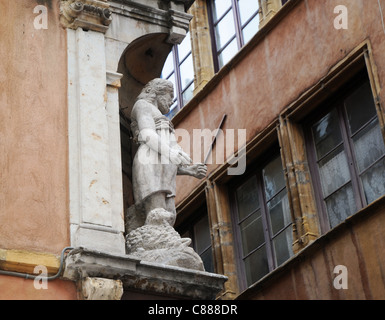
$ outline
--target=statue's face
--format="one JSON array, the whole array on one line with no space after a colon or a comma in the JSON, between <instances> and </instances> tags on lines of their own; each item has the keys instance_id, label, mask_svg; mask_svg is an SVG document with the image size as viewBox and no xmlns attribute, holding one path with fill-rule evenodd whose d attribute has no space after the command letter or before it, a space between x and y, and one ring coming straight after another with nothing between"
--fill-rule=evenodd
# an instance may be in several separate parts
<instances>
[{"instance_id":1,"label":"statue's face","mask_svg":"<svg viewBox=\"0 0 385 320\"><path fill-rule=\"evenodd\" d=\"M173 91L169 90L163 93L158 95L158 107L162 114L167 114L170 110L170 106L172 105L173 99Z\"/></svg>"}]
</instances>

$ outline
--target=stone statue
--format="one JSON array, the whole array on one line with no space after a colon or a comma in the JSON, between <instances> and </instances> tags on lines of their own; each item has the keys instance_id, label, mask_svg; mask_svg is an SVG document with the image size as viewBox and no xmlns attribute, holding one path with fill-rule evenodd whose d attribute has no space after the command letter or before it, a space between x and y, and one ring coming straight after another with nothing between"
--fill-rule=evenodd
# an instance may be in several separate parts
<instances>
[{"instance_id":1,"label":"stone statue","mask_svg":"<svg viewBox=\"0 0 385 320\"><path fill-rule=\"evenodd\" d=\"M186 263L186 253L195 259L200 257L188 247L191 240L181 239L173 228L176 219L175 200L176 174L189 175L200 179L206 177L207 167L203 164L193 164L190 158L177 143L172 123L166 116L173 101L173 85L170 81L162 79L154 79L145 86L136 101L131 114L131 127L134 137L139 145L133 163L133 175L132 179L135 207L128 216L128 223L131 223L127 237L127 247L130 253L139 255L144 259L165 263L164 258L170 258L171 250L175 257L175 251L183 252L183 266L201 265L201 260L198 264L190 262ZM169 261L168 264L178 265L178 263ZM161 243L157 240L162 239Z\"/></svg>"}]
</instances>

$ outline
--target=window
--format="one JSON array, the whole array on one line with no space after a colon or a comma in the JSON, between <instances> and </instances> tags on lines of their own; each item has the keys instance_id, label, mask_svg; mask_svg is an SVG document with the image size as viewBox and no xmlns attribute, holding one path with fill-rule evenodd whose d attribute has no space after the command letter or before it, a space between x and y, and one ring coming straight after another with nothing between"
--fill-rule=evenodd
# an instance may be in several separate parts
<instances>
[{"instance_id":1,"label":"window","mask_svg":"<svg viewBox=\"0 0 385 320\"><path fill-rule=\"evenodd\" d=\"M212 0L208 2L209 4L209 11L211 18L212 28L213 46L215 68L218 70L230 60L239 50L247 42L256 34L259 28L259 7L258 0Z\"/></svg>"},{"instance_id":2,"label":"window","mask_svg":"<svg viewBox=\"0 0 385 320\"><path fill-rule=\"evenodd\" d=\"M233 193L234 207L233 218L235 229L235 233L238 237L240 262L240 270L244 275L244 285L249 286L280 265L293 255L292 246L293 241L292 228L292 223L285 180L280 154L276 155L251 175L236 185L232 192Z\"/></svg>"},{"instance_id":3,"label":"window","mask_svg":"<svg viewBox=\"0 0 385 320\"><path fill-rule=\"evenodd\" d=\"M338 99L332 101L328 109L328 105L323 105L328 110L314 119L306 131L310 144L308 151L310 166L316 192L318 205L320 213L321 227L324 232L334 227L359 210L385 194L385 146L367 73L361 76L359 80L343 91Z\"/></svg>"},{"instance_id":4,"label":"window","mask_svg":"<svg viewBox=\"0 0 385 320\"><path fill-rule=\"evenodd\" d=\"M171 118L193 97L194 83L194 72L191 45L190 35L188 32L185 38L180 45L174 45L171 52L167 58L162 71L161 77L170 80L174 85L174 102L167 117Z\"/></svg>"},{"instance_id":5,"label":"window","mask_svg":"<svg viewBox=\"0 0 385 320\"><path fill-rule=\"evenodd\" d=\"M194 212L193 217L199 216L194 220L190 221L180 228L181 237L189 238L193 241L191 245L201 258L205 267L205 271L210 272L214 272L214 267L213 260L211 239L209 221L206 207L204 204L201 208Z\"/></svg>"}]
</instances>

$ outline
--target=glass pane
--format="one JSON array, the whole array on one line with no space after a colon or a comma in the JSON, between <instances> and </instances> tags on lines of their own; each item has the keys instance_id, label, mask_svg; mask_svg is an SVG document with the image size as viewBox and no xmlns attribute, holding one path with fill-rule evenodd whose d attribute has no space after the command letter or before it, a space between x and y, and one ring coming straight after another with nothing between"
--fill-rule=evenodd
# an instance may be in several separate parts
<instances>
[{"instance_id":1,"label":"glass pane","mask_svg":"<svg viewBox=\"0 0 385 320\"><path fill-rule=\"evenodd\" d=\"M214 271L214 266L213 261L212 250L210 247L208 250L204 252L200 255L203 262L204 266L206 272L210 272L213 273Z\"/></svg>"},{"instance_id":2,"label":"glass pane","mask_svg":"<svg viewBox=\"0 0 385 320\"><path fill-rule=\"evenodd\" d=\"M239 9L240 13L241 25L244 26L247 21L258 11L259 7L258 0L238 0Z\"/></svg>"},{"instance_id":3,"label":"glass pane","mask_svg":"<svg viewBox=\"0 0 385 320\"><path fill-rule=\"evenodd\" d=\"M186 90L182 93L183 101L183 105L187 104L193 97L194 83L192 82L189 87L185 89Z\"/></svg>"},{"instance_id":4,"label":"glass pane","mask_svg":"<svg viewBox=\"0 0 385 320\"><path fill-rule=\"evenodd\" d=\"M258 32L259 28L259 17L258 15L252 20L244 27L242 32L243 32L244 43L246 43Z\"/></svg>"},{"instance_id":5,"label":"glass pane","mask_svg":"<svg viewBox=\"0 0 385 320\"><path fill-rule=\"evenodd\" d=\"M165 78L169 77L170 73L174 71L173 56L173 52L171 51L166 60L162 70L161 77L161 78Z\"/></svg>"},{"instance_id":6,"label":"glass pane","mask_svg":"<svg viewBox=\"0 0 385 320\"><path fill-rule=\"evenodd\" d=\"M350 175L347 158L342 146L334 151L322 160L319 164L319 170L321 182L324 198L325 198L350 180Z\"/></svg>"},{"instance_id":7,"label":"glass pane","mask_svg":"<svg viewBox=\"0 0 385 320\"><path fill-rule=\"evenodd\" d=\"M225 17L221 20L215 28L216 36L216 40L217 50L219 51L235 34L235 27L233 15L233 10L231 10L231 11L227 13Z\"/></svg>"},{"instance_id":8,"label":"glass pane","mask_svg":"<svg viewBox=\"0 0 385 320\"><path fill-rule=\"evenodd\" d=\"M180 66L181 80L182 90L191 83L194 79L194 71L193 66L192 55L189 55L189 56Z\"/></svg>"},{"instance_id":9,"label":"glass pane","mask_svg":"<svg viewBox=\"0 0 385 320\"><path fill-rule=\"evenodd\" d=\"M280 155L273 160L262 170L264 182L265 192L267 201L271 199L275 194L285 187L285 180Z\"/></svg>"},{"instance_id":10,"label":"glass pane","mask_svg":"<svg viewBox=\"0 0 385 320\"><path fill-rule=\"evenodd\" d=\"M362 181L365 194L368 205L369 204L385 194L385 159L383 159L366 172L362 177Z\"/></svg>"},{"instance_id":11,"label":"glass pane","mask_svg":"<svg viewBox=\"0 0 385 320\"><path fill-rule=\"evenodd\" d=\"M214 3L214 11L213 9L214 22L218 21L218 20L231 6L231 0L215 0Z\"/></svg>"},{"instance_id":12,"label":"glass pane","mask_svg":"<svg viewBox=\"0 0 385 320\"><path fill-rule=\"evenodd\" d=\"M348 117L349 121L350 130L352 134L353 134L366 123L376 115L376 112L373 98L371 88L369 82L366 82L350 96L345 100L345 104Z\"/></svg>"},{"instance_id":13,"label":"glass pane","mask_svg":"<svg viewBox=\"0 0 385 320\"><path fill-rule=\"evenodd\" d=\"M221 53L218 58L219 60L219 65L220 69L222 67L231 60L238 51L238 46L235 38Z\"/></svg>"},{"instance_id":14,"label":"glass pane","mask_svg":"<svg viewBox=\"0 0 385 320\"><path fill-rule=\"evenodd\" d=\"M325 154L342 142L342 137L341 132L339 127L338 116L337 110L335 109L324 117L314 125L312 127L312 132L316 148L318 159L322 158Z\"/></svg>"},{"instance_id":15,"label":"glass pane","mask_svg":"<svg viewBox=\"0 0 385 320\"><path fill-rule=\"evenodd\" d=\"M245 256L253 250L265 242L263 227L262 219L260 211L259 211L246 219L240 225L241 236L242 240L243 254Z\"/></svg>"},{"instance_id":16,"label":"glass pane","mask_svg":"<svg viewBox=\"0 0 385 320\"><path fill-rule=\"evenodd\" d=\"M293 242L293 236L292 227L288 227L287 229L282 232L275 238L273 240L275 251L276 258L277 262L277 266L279 266L290 258L293 254L292 246Z\"/></svg>"},{"instance_id":17,"label":"glass pane","mask_svg":"<svg viewBox=\"0 0 385 320\"><path fill-rule=\"evenodd\" d=\"M248 286L252 284L260 279L269 272L266 249L265 246L263 246L251 255L244 260L245 266L247 284Z\"/></svg>"},{"instance_id":18,"label":"glass pane","mask_svg":"<svg viewBox=\"0 0 385 320\"><path fill-rule=\"evenodd\" d=\"M385 147L383 138L381 130L377 118L371 124L356 135L353 140L354 144L354 149L358 165L359 173L373 164L377 160L385 154Z\"/></svg>"},{"instance_id":19,"label":"glass pane","mask_svg":"<svg viewBox=\"0 0 385 320\"><path fill-rule=\"evenodd\" d=\"M239 221L243 220L247 216L254 211L259 208L259 200L257 190L257 182L256 177L253 176L243 184L237 188L236 192L238 208L238 213Z\"/></svg>"},{"instance_id":20,"label":"glass pane","mask_svg":"<svg viewBox=\"0 0 385 320\"><path fill-rule=\"evenodd\" d=\"M352 187L350 183L349 184L325 200L331 228L336 226L350 216L357 210Z\"/></svg>"},{"instance_id":21,"label":"glass pane","mask_svg":"<svg viewBox=\"0 0 385 320\"><path fill-rule=\"evenodd\" d=\"M179 61L182 61L191 51L191 46L190 33L188 32L185 37L181 44L177 46L178 50L178 53Z\"/></svg>"},{"instance_id":22,"label":"glass pane","mask_svg":"<svg viewBox=\"0 0 385 320\"><path fill-rule=\"evenodd\" d=\"M287 189L285 189L271 200L268 204L269 214L270 212L271 227L273 236L278 232L292 223L287 193Z\"/></svg>"},{"instance_id":23,"label":"glass pane","mask_svg":"<svg viewBox=\"0 0 385 320\"><path fill-rule=\"evenodd\" d=\"M198 254L200 254L210 246L211 246L211 240L209 223L207 214L202 219L197 222L194 227L195 241L195 247Z\"/></svg>"}]
</instances>

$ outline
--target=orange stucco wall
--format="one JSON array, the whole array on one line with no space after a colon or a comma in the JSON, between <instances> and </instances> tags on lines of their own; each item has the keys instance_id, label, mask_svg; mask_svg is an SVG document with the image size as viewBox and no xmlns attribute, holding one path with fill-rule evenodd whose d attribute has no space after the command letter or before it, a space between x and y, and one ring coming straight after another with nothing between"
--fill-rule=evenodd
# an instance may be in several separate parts
<instances>
[{"instance_id":1,"label":"orange stucco wall","mask_svg":"<svg viewBox=\"0 0 385 320\"><path fill-rule=\"evenodd\" d=\"M195 104L195 100L184 108L192 108L191 112L177 123L176 127L188 130L192 134L192 129L205 128L212 130L216 129L223 115L228 114L223 129L247 129L247 142L276 119L280 112L307 90L313 86L336 64L363 41L369 39L373 47L373 56L378 68L378 73L381 84L385 78L385 32L382 27L380 9L376 0L302 0L264 37L249 44L253 47L244 58L232 66L228 72L220 72L221 79L215 87ZM177 177L177 203L189 195L200 182L189 177ZM334 25L335 15L334 8L338 5L345 5L348 10L348 29L335 30ZM209 172L215 169L217 165L209 165ZM385 94L381 91L381 99L385 102Z\"/></svg>"},{"instance_id":2,"label":"orange stucco wall","mask_svg":"<svg viewBox=\"0 0 385 320\"><path fill-rule=\"evenodd\" d=\"M0 9L2 16L0 27L0 166L1 170L0 189L0 249L21 249L59 254L63 248L69 244L68 190L67 151L67 112L66 91L67 83L66 34L59 22L59 1L34 1L30 0L16 1L0 0ZM34 29L34 19L40 15L33 10L38 4L46 6L48 17L48 29Z\"/></svg>"},{"instance_id":3,"label":"orange stucco wall","mask_svg":"<svg viewBox=\"0 0 385 320\"><path fill-rule=\"evenodd\" d=\"M34 281L8 276L0 276L0 300L76 300L77 298L75 283L70 281L56 280L47 282L45 287L34 286Z\"/></svg>"}]
</instances>

